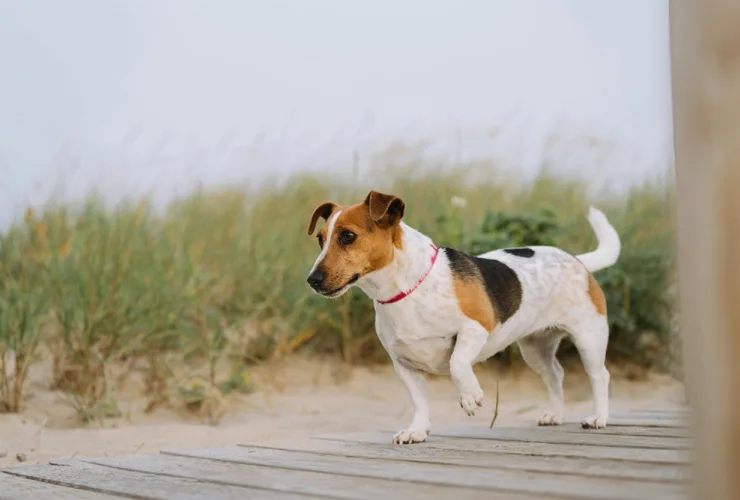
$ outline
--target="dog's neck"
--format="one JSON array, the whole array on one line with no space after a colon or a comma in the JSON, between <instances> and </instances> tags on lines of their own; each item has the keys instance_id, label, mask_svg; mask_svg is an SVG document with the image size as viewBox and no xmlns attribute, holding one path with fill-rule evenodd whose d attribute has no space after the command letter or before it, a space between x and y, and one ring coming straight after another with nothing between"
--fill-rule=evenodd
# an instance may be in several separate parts
<instances>
[{"instance_id":1,"label":"dog's neck","mask_svg":"<svg viewBox=\"0 0 740 500\"><path fill-rule=\"evenodd\" d=\"M394 248L394 260L384 268L365 275L357 284L371 299L381 301L388 300L403 292L407 292L416 286L418 282L430 269L431 259L435 252L432 240L427 236L405 224L401 222L402 240L401 248Z\"/></svg>"}]
</instances>

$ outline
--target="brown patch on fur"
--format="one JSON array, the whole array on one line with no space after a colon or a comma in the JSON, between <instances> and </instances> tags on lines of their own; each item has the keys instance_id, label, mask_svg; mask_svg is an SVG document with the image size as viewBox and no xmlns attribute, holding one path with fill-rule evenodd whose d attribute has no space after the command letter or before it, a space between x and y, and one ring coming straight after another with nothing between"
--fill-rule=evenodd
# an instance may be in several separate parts
<instances>
[{"instance_id":1,"label":"brown patch on fur","mask_svg":"<svg viewBox=\"0 0 740 500\"><path fill-rule=\"evenodd\" d=\"M403 201L394 196L371 192L364 202L352 206L332 207L329 217L341 209L340 213L335 222L331 237L331 241L327 240L328 224L319 231L319 236L324 246L330 245L320 266L326 274L325 285L328 289L338 289L346 285L355 275L362 276L385 267L393 261L395 248L402 249L402 230L399 223L403 215L404 207ZM355 241L348 245L342 245L339 240L339 235L345 231L350 231L356 235ZM326 213L330 209L324 208L317 218Z\"/></svg>"},{"instance_id":2,"label":"brown patch on fur","mask_svg":"<svg viewBox=\"0 0 740 500\"><path fill-rule=\"evenodd\" d=\"M520 309L522 298L522 286L515 272L505 264L495 259L485 259L471 256L450 248L444 248L454 279L478 284L486 294L493 312L494 324L503 324Z\"/></svg>"},{"instance_id":3,"label":"brown patch on fur","mask_svg":"<svg viewBox=\"0 0 740 500\"><path fill-rule=\"evenodd\" d=\"M457 298L460 309L465 316L481 324L488 332L492 331L497 322L495 313L485 288L481 280L472 277L464 278L454 274L453 279L454 291Z\"/></svg>"},{"instance_id":4,"label":"brown patch on fur","mask_svg":"<svg viewBox=\"0 0 740 500\"><path fill-rule=\"evenodd\" d=\"M403 233L400 227L401 226L395 226L392 231L392 240L393 244L396 248L400 250L403 248L403 244L402 237Z\"/></svg>"},{"instance_id":5,"label":"brown patch on fur","mask_svg":"<svg viewBox=\"0 0 740 500\"><path fill-rule=\"evenodd\" d=\"M335 203L327 201L316 208L312 215L308 229L308 233L310 236L314 232L318 218L322 218L327 221L331 215L337 207Z\"/></svg>"},{"instance_id":6,"label":"brown patch on fur","mask_svg":"<svg viewBox=\"0 0 740 500\"><path fill-rule=\"evenodd\" d=\"M371 217L374 221L388 226L392 226L401 220L404 214L405 208L405 203L398 197L373 191L370 191L367 196L364 203L368 208Z\"/></svg>"},{"instance_id":7,"label":"brown patch on fur","mask_svg":"<svg viewBox=\"0 0 740 500\"><path fill-rule=\"evenodd\" d=\"M597 313L601 315L606 315L607 309L605 296L600 286L597 281L592 274L589 273L588 284L588 293L592 303L596 309Z\"/></svg>"}]
</instances>

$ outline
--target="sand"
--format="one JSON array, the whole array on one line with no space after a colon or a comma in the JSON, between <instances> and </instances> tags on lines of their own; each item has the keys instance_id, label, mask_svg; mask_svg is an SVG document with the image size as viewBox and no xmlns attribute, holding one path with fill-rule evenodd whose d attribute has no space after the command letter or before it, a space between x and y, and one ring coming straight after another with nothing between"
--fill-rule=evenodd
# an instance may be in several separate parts
<instances>
[{"instance_id":1,"label":"sand","mask_svg":"<svg viewBox=\"0 0 740 500\"><path fill-rule=\"evenodd\" d=\"M389 445L393 431L403 429L411 417L411 406L404 388L389 366L348 368L334 361L324 360L291 359L254 370L258 391L248 395L230 395L223 401L223 414L217 425L209 425L181 408L160 408L149 414L143 412L146 400L137 395L120 394L124 417L84 426L76 418L73 410L60 394L45 389L45 380L35 380L30 385L23 413L19 415L0 414L0 467L16 466L20 459L27 463L47 462L54 459L141 454L171 449L238 444L297 444L317 435L358 431L387 432ZM676 409L684 406L683 384L666 375L649 373L636 380L625 371L610 367L612 373L611 412L653 409ZM524 367L499 376L500 398L498 425L533 420L547 408L546 394L541 382L531 371ZM474 417L467 417L459 406L450 379L434 378L429 385L433 426L455 425L488 426L493 415L497 374L491 368L478 368L477 372L486 395L484 405ZM568 416L581 417L591 412L590 386L580 365L566 367L565 391Z\"/></svg>"}]
</instances>

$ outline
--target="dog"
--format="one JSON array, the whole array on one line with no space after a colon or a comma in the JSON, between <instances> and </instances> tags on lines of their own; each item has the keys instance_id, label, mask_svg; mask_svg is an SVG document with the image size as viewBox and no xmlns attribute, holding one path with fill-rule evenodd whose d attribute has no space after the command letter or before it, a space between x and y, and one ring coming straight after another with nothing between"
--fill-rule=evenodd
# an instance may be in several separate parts
<instances>
[{"instance_id":1,"label":"dog","mask_svg":"<svg viewBox=\"0 0 740 500\"><path fill-rule=\"evenodd\" d=\"M472 368L517 341L525 363L542 378L549 394L550 409L536 421L541 426L560 425L564 419L563 370L555 355L562 338L569 336L577 348L592 388L594 414L581 422L584 429L605 428L609 417L609 373L604 364L609 334L605 296L592 273L616 264L621 248L619 235L602 212L591 206L588 218L599 244L594 251L574 256L556 247L544 246L499 249L475 257L451 248L439 247L427 236L404 223L405 202L397 196L371 191L362 203L342 207L328 200L317 207L311 217L307 234L312 235L320 218L326 221L317 235L320 252L306 280L314 292L330 299L339 297L357 285L374 302L376 331L412 401L414 412L409 426L392 437L395 444L423 443L432 430L425 374L449 375L456 389L461 407L470 416L482 405L484 394Z\"/></svg>"}]
</instances>

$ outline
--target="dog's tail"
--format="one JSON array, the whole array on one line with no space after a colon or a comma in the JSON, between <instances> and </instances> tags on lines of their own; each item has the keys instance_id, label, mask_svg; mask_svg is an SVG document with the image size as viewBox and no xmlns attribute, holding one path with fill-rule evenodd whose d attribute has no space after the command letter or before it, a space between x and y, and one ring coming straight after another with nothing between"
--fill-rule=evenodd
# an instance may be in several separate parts
<instances>
[{"instance_id":1,"label":"dog's tail","mask_svg":"<svg viewBox=\"0 0 740 500\"><path fill-rule=\"evenodd\" d=\"M593 251L576 256L585 266L592 273L611 266L616 263L621 251L621 244L619 235L603 213L594 207L590 207L588 219L594 231L598 241L598 247Z\"/></svg>"}]
</instances>

